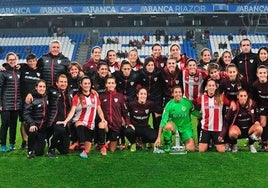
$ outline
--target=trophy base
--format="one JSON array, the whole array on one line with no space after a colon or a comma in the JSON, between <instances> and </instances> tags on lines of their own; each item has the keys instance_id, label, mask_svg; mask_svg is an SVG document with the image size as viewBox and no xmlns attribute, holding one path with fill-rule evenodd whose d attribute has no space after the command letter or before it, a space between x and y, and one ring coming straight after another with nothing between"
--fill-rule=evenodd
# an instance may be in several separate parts
<instances>
[{"instance_id":1,"label":"trophy base","mask_svg":"<svg viewBox=\"0 0 268 188\"><path fill-rule=\"evenodd\" d=\"M173 146L171 149L170 154L187 154L187 151L186 151L184 146Z\"/></svg>"}]
</instances>

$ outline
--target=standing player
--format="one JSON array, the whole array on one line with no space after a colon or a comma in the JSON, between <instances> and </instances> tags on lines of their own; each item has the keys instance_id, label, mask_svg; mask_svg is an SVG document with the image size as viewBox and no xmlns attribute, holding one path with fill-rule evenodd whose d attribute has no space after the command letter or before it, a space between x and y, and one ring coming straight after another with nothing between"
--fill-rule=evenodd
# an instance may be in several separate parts
<instances>
[{"instance_id":1,"label":"standing player","mask_svg":"<svg viewBox=\"0 0 268 188\"><path fill-rule=\"evenodd\" d=\"M235 57L234 58L232 61L237 67L240 74L242 74L245 78L246 81L249 86L249 91L251 92L253 91L252 86L253 82L257 79L256 74L258 62L258 58L257 54L256 54L251 51L252 45L251 47L251 42L249 39L245 38L240 41L240 45L241 53Z\"/></svg>"},{"instance_id":2,"label":"standing player","mask_svg":"<svg viewBox=\"0 0 268 188\"><path fill-rule=\"evenodd\" d=\"M256 102L259 108L260 112L260 123L263 128L262 141L262 148L264 151L268 151L267 141L268 139L268 127L267 123L268 113L268 93L267 68L265 65L260 65L257 69L257 74L258 80L256 80L253 84L253 98Z\"/></svg>"},{"instance_id":3,"label":"standing player","mask_svg":"<svg viewBox=\"0 0 268 188\"><path fill-rule=\"evenodd\" d=\"M171 149L172 135L176 130L180 133L181 140L185 145L187 150L191 151L195 151L195 146L193 136L192 124L191 117L191 113L193 112L194 108L192 102L188 99L182 97L183 95L182 88L179 86L175 86L172 93L174 98L169 101L165 107L162 117L159 130L158 132L158 136L155 142L156 147L160 145L161 135L163 131L164 141L164 151L168 153L169 153Z\"/></svg>"},{"instance_id":4,"label":"standing player","mask_svg":"<svg viewBox=\"0 0 268 188\"><path fill-rule=\"evenodd\" d=\"M197 66L197 61L193 59L188 59L186 63L186 68L182 69L183 88L184 93L184 97L189 98L187 99L193 100L200 96L201 94L201 88L204 81L208 76L207 72L204 70L198 69Z\"/></svg>"},{"instance_id":5,"label":"standing player","mask_svg":"<svg viewBox=\"0 0 268 188\"><path fill-rule=\"evenodd\" d=\"M16 68L17 63L18 59L17 55L13 52L8 52L5 58L6 62L2 65L6 70L0 73L0 108L2 124L1 127L1 151L4 152L15 149L16 132L17 122L18 116L21 109L21 105L20 84L20 72ZM6 145L6 143L8 128L9 130L9 139L10 145L9 149Z\"/></svg>"},{"instance_id":6,"label":"standing player","mask_svg":"<svg viewBox=\"0 0 268 188\"><path fill-rule=\"evenodd\" d=\"M60 41L56 40L52 40L50 43L49 48L49 53L42 55L42 57L38 59L38 67L41 67L43 79L46 81L47 87L54 86L55 83L57 78L60 74L65 74L67 75L68 70L68 66L70 62L70 60L61 53L61 45Z\"/></svg>"}]
</instances>

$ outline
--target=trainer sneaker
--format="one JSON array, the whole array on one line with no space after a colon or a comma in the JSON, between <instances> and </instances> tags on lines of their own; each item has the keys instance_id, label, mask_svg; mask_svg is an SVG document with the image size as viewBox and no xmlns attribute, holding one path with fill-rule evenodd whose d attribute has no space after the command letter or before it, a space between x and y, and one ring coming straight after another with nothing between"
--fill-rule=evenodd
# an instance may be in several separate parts
<instances>
[{"instance_id":1,"label":"trainer sneaker","mask_svg":"<svg viewBox=\"0 0 268 188\"><path fill-rule=\"evenodd\" d=\"M80 157L84 159L88 158L88 156L86 152L84 151L80 153Z\"/></svg>"},{"instance_id":2,"label":"trainer sneaker","mask_svg":"<svg viewBox=\"0 0 268 188\"><path fill-rule=\"evenodd\" d=\"M234 153L238 152L238 148L237 144L233 144L232 147L232 152Z\"/></svg>"},{"instance_id":3,"label":"trainer sneaker","mask_svg":"<svg viewBox=\"0 0 268 188\"><path fill-rule=\"evenodd\" d=\"M29 151L27 154L27 158L29 159L33 159L35 156L34 157L34 152L33 151Z\"/></svg>"},{"instance_id":4,"label":"trainer sneaker","mask_svg":"<svg viewBox=\"0 0 268 188\"><path fill-rule=\"evenodd\" d=\"M74 142L73 144L69 146L69 150L73 151L78 148L79 144L78 142Z\"/></svg>"},{"instance_id":5,"label":"trainer sneaker","mask_svg":"<svg viewBox=\"0 0 268 188\"><path fill-rule=\"evenodd\" d=\"M154 149L153 153L160 154L165 153L165 152L162 148L158 147L154 147Z\"/></svg>"},{"instance_id":6,"label":"trainer sneaker","mask_svg":"<svg viewBox=\"0 0 268 188\"><path fill-rule=\"evenodd\" d=\"M54 149L50 149L48 152L48 157L53 158L57 158L57 156Z\"/></svg>"},{"instance_id":7,"label":"trainer sneaker","mask_svg":"<svg viewBox=\"0 0 268 188\"><path fill-rule=\"evenodd\" d=\"M9 149L11 151L16 149L14 144L10 144Z\"/></svg>"},{"instance_id":8,"label":"trainer sneaker","mask_svg":"<svg viewBox=\"0 0 268 188\"><path fill-rule=\"evenodd\" d=\"M107 149L105 145L103 146L102 146L100 151L101 153L101 155L106 156L107 154Z\"/></svg>"},{"instance_id":9,"label":"trainer sneaker","mask_svg":"<svg viewBox=\"0 0 268 188\"><path fill-rule=\"evenodd\" d=\"M250 138L254 141L259 141L257 140L261 139L254 134L250 134L252 135L249 135L249 139Z\"/></svg>"},{"instance_id":10,"label":"trainer sneaker","mask_svg":"<svg viewBox=\"0 0 268 188\"><path fill-rule=\"evenodd\" d=\"M5 153L9 151L8 147L6 145L2 145L4 146L1 146L1 151Z\"/></svg>"},{"instance_id":11,"label":"trainer sneaker","mask_svg":"<svg viewBox=\"0 0 268 188\"><path fill-rule=\"evenodd\" d=\"M136 144L137 143L133 143L130 148L131 153L132 152L135 152L137 148L135 147L137 147Z\"/></svg>"},{"instance_id":12,"label":"trainer sneaker","mask_svg":"<svg viewBox=\"0 0 268 188\"><path fill-rule=\"evenodd\" d=\"M254 145L252 144L253 145L249 145L250 152L253 153L257 153L257 151Z\"/></svg>"}]
</instances>

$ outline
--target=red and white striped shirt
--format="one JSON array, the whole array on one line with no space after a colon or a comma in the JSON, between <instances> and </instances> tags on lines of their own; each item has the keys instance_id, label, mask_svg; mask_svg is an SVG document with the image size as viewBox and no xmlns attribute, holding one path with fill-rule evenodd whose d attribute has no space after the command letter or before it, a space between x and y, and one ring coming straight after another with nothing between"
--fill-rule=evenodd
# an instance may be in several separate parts
<instances>
[{"instance_id":1,"label":"red and white striped shirt","mask_svg":"<svg viewBox=\"0 0 268 188\"><path fill-rule=\"evenodd\" d=\"M92 94L91 94L88 96L81 95L83 96L81 97L80 97L76 94L73 99L72 104L72 106L76 106L76 109L75 114L73 119L73 123L74 122L80 121L83 122L83 125L88 127L89 129L94 130L95 126L95 119L97 111L97 107L100 105L100 101L98 97L96 95ZM80 98L82 98L82 101L80 101Z\"/></svg>"},{"instance_id":2,"label":"red and white striped shirt","mask_svg":"<svg viewBox=\"0 0 268 188\"><path fill-rule=\"evenodd\" d=\"M223 100L223 104L219 104L218 103L214 96L212 97L207 96L209 95L204 94L200 96L196 101L198 105L201 105L202 120L201 121L201 127L203 130L212 131L222 131L223 121L223 117L222 113L223 105L229 105L229 102L227 98L223 95L221 96Z\"/></svg>"},{"instance_id":3,"label":"red and white striped shirt","mask_svg":"<svg viewBox=\"0 0 268 188\"><path fill-rule=\"evenodd\" d=\"M205 71L201 70L198 69L195 75L190 75L188 69L185 69L185 67L182 71L183 87L184 93L184 97L189 98L187 99L193 100L197 98L201 95L201 88L204 81L208 76L208 75Z\"/></svg>"}]
</instances>

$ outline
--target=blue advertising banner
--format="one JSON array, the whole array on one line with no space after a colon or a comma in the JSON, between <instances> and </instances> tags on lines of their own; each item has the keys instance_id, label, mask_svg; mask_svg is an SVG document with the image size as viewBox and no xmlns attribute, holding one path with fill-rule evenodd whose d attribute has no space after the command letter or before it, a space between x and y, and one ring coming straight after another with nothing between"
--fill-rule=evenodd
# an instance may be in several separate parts
<instances>
[{"instance_id":1,"label":"blue advertising banner","mask_svg":"<svg viewBox=\"0 0 268 188\"><path fill-rule=\"evenodd\" d=\"M179 4L181 5L174 4L170 4L164 5L161 4L157 5L123 5L107 6L99 5L89 6L44 6L38 7L34 6L16 7L0 7L0 16L23 15L70 15L79 14L83 15L90 14L148 14L155 14L159 13L164 14L168 14L183 13L181 14L194 13L208 14L213 13L221 13L239 14L243 13L247 14L260 13L268 13L268 4L245 4L241 5L217 4Z\"/></svg>"}]
</instances>

